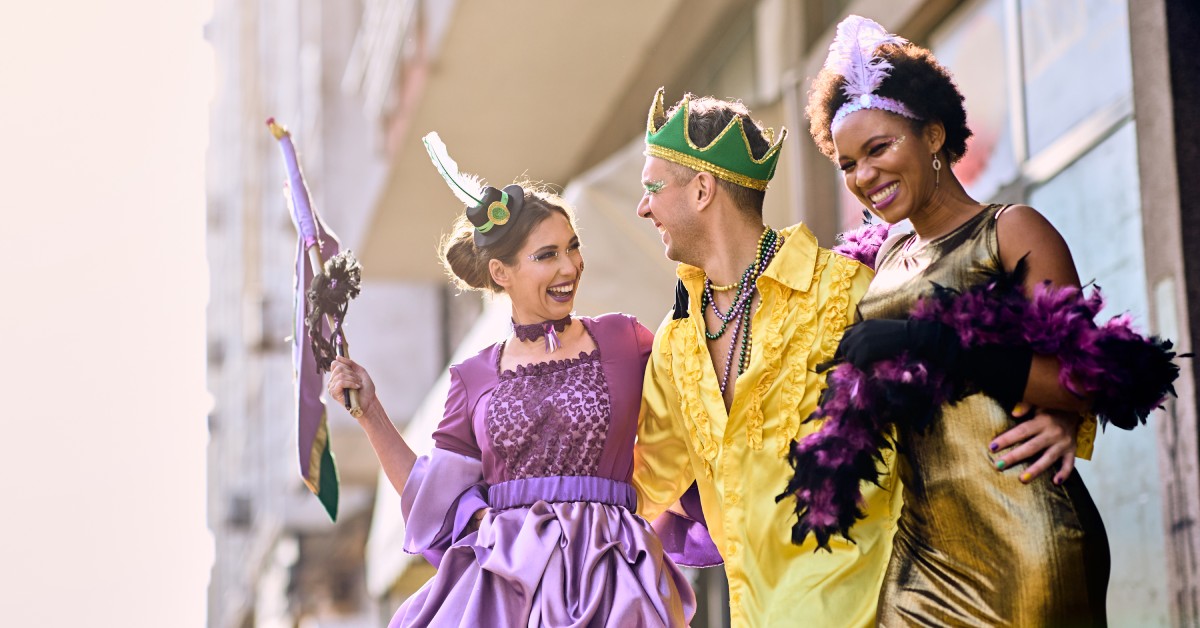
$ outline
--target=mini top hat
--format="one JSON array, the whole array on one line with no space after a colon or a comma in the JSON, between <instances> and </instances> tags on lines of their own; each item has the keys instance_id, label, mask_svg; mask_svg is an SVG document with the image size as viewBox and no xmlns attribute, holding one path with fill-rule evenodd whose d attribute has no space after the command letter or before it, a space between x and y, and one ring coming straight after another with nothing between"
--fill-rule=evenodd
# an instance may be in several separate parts
<instances>
[{"instance_id":1,"label":"mini top hat","mask_svg":"<svg viewBox=\"0 0 1200 628\"><path fill-rule=\"evenodd\" d=\"M468 219L475 227L474 239L477 247L484 247L499 241L509 232L505 227L516 220L523 206L524 190L520 185L512 184L500 190L490 186L483 187L479 204L467 208L466 215Z\"/></svg>"},{"instance_id":2,"label":"mini top hat","mask_svg":"<svg viewBox=\"0 0 1200 628\"><path fill-rule=\"evenodd\" d=\"M509 231L507 227L517 219L523 206L524 192L523 187L513 184L501 189L487 186L476 176L459 172L457 163L449 157L447 148L436 132L430 132L422 140L434 165L445 180L453 193L467 206L466 215L475 228L474 241L477 247L485 247L502 240Z\"/></svg>"}]
</instances>

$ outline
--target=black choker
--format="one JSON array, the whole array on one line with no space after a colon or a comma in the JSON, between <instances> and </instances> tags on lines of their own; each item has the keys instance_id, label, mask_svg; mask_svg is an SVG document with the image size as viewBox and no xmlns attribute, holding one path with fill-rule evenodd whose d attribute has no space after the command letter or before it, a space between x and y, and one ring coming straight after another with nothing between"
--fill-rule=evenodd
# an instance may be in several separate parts
<instances>
[{"instance_id":1,"label":"black choker","mask_svg":"<svg viewBox=\"0 0 1200 628\"><path fill-rule=\"evenodd\" d=\"M557 333L563 331L573 321L569 315L561 319L526 325L521 325L512 321L513 331L519 341L534 341L544 336L546 343L546 352L551 353L562 346Z\"/></svg>"}]
</instances>

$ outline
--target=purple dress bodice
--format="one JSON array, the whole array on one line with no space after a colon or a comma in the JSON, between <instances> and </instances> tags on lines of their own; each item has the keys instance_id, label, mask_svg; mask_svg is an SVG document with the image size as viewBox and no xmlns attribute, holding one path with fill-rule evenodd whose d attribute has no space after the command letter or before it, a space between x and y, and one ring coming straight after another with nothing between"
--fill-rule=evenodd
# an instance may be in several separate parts
<instances>
[{"instance_id":1,"label":"purple dress bodice","mask_svg":"<svg viewBox=\"0 0 1200 628\"><path fill-rule=\"evenodd\" d=\"M499 343L451 368L451 385L445 418L433 436L437 447L482 460L484 483L492 485L515 479L554 476L592 476L628 483L632 475L632 457L644 370L653 339L651 332L626 315L607 315L595 318L578 318L596 342L597 350L576 358L535 365L526 365L501 373L499 363L504 344Z\"/></svg>"},{"instance_id":2,"label":"purple dress bodice","mask_svg":"<svg viewBox=\"0 0 1200 628\"><path fill-rule=\"evenodd\" d=\"M501 373L496 391L491 398L486 418L488 442L497 461L496 467L505 470L506 480L554 476L595 476L611 421L610 401L607 384L599 358L599 350L575 358L519 367ZM499 478L490 478L489 482L496 483Z\"/></svg>"}]
</instances>

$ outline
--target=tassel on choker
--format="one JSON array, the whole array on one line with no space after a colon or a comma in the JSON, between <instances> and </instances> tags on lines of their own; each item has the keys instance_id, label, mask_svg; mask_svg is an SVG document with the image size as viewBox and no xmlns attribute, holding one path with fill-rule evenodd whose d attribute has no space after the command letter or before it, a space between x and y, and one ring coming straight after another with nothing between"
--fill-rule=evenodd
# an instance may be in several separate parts
<instances>
[{"instance_id":1,"label":"tassel on choker","mask_svg":"<svg viewBox=\"0 0 1200 628\"><path fill-rule=\"evenodd\" d=\"M557 320L525 325L518 324L512 320L513 331L519 341L534 341L544 336L546 343L546 352L551 353L563 346L557 334L564 330L573 321L570 315Z\"/></svg>"}]
</instances>

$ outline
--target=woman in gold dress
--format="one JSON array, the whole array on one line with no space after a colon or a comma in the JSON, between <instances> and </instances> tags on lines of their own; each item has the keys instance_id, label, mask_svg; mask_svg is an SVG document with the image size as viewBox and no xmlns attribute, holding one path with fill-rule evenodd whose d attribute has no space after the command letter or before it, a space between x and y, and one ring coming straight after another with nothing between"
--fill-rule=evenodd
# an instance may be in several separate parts
<instances>
[{"instance_id":1,"label":"woman in gold dress","mask_svg":"<svg viewBox=\"0 0 1200 628\"><path fill-rule=\"evenodd\" d=\"M898 473L904 487L904 507L897 526L893 553L878 604L878 625L1002 625L1025 626L1104 625L1109 561L1108 545L1102 521L1073 464L1073 454L1059 443L1021 463L1051 441L1035 437L1005 452L1015 442L996 438L1014 425L1013 408L1019 404L1080 416L1089 402L1059 385L1059 359L1021 347L989 347L988 351L964 351L946 326L910 319L910 311L935 284L960 292L1025 267L1024 284L1030 295L1042 281L1058 286L1080 286L1068 246L1052 225L1029 205L982 205L968 195L950 167L963 156L969 135L962 97L949 74L927 50L889 34L871 20L853 16L842 23L825 69L816 78L808 109L814 141L841 169L847 189L878 217L890 225L908 219L914 232L888 241L878 253L876 278L858 306L862 322L848 329L838 353L845 361L862 366L905 352L926 358L973 382L979 393L940 407L940 417L923 426L897 424ZM991 451L983 451L978 443L991 441Z\"/></svg>"}]
</instances>

